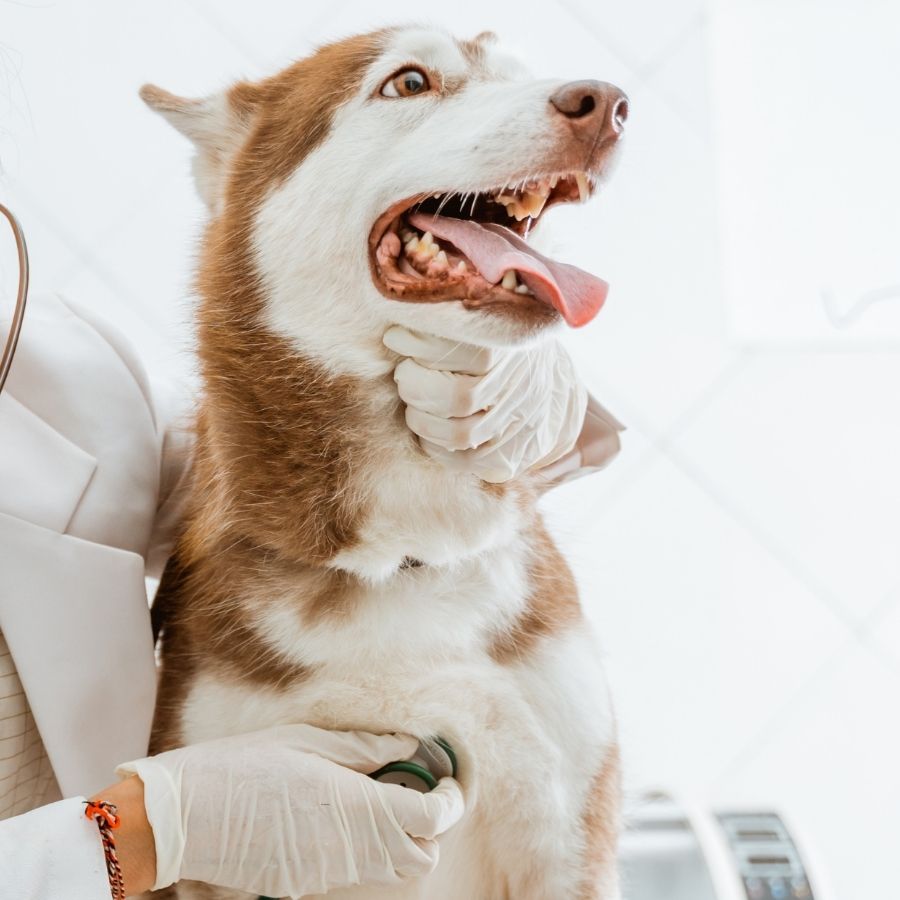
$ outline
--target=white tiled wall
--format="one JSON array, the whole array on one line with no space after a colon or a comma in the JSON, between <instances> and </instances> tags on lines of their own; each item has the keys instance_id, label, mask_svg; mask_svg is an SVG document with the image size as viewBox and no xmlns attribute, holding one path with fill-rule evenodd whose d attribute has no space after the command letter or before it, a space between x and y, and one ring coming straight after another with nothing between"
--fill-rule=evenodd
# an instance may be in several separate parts
<instances>
[{"instance_id":1,"label":"white tiled wall","mask_svg":"<svg viewBox=\"0 0 900 900\"><path fill-rule=\"evenodd\" d=\"M602 475L558 489L546 502L551 523L575 564L586 601L604 644L619 711L630 790L662 784L717 802L774 803L807 832L830 867L839 900L893 897L895 847L900 836L900 702L900 351L889 330L864 344L801 342L792 330L734 331L734 285L741 282L732 254L721 264L716 188L736 176L721 153L722 120L711 118L708 46L716 51L715 109L730 98L726 65L734 19L775 5L721 0L711 20L703 0L565 1L528 4L458 1L427 16L465 35L493 27L526 54L541 73L614 80L632 97L627 146L615 177L596 205L556 213L564 255L612 282L610 301L597 321L569 341L592 391L629 425L622 457ZM359 0L304 5L280 0L185 0L4 3L0 0L0 157L5 169L0 191L20 215L30 238L36 287L61 289L108 314L137 341L157 378L189 369L190 259L202 212L190 189L187 144L141 107L134 92L147 79L185 94L204 92L235 78L270 71L322 39L385 21ZM788 21L816 26L816 3L790 0ZM848 259L840 277L856 271L863 291L872 273ZM768 266L763 239L743 253ZM861 162L856 175L870 186L880 173ZM770 268L772 289L799 277ZM865 155L866 131L861 123L857 143Z\"/></svg>"}]
</instances>

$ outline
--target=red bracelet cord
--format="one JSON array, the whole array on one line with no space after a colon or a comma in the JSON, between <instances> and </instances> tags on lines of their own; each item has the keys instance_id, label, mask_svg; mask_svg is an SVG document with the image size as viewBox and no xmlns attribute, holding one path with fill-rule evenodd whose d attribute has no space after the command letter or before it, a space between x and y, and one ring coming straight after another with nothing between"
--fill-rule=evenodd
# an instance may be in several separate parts
<instances>
[{"instance_id":1,"label":"red bracelet cord","mask_svg":"<svg viewBox=\"0 0 900 900\"><path fill-rule=\"evenodd\" d=\"M86 818L94 820L98 826L103 846L111 892L113 900L125 900L124 881L122 872L117 857L115 840L111 831L119 827L121 819L117 814L117 806L101 800L96 801L85 801L86 806L85 813Z\"/></svg>"}]
</instances>

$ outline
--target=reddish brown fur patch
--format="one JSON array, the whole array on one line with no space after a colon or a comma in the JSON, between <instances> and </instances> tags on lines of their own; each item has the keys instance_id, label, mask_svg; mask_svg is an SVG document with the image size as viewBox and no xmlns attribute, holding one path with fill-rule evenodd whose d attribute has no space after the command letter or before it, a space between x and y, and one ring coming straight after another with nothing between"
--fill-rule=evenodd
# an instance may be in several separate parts
<instances>
[{"instance_id":1,"label":"reddish brown fur patch","mask_svg":"<svg viewBox=\"0 0 900 900\"><path fill-rule=\"evenodd\" d=\"M582 615L575 580L565 559L556 547L540 520L536 518L529 541L533 554L529 572L530 590L526 607L511 629L498 636L490 649L491 658L503 665L525 658L544 638L557 634L581 621Z\"/></svg>"},{"instance_id":2,"label":"reddish brown fur patch","mask_svg":"<svg viewBox=\"0 0 900 900\"><path fill-rule=\"evenodd\" d=\"M199 276L199 349L204 389L198 421L193 483L186 526L161 589L161 609L165 610L162 675L152 744L155 752L180 743L179 715L192 679L200 668L269 685L292 684L308 674L302 664L281 658L255 631L253 598L266 597L265 587L288 570L297 588L297 614L339 607L349 576L320 569L323 563L354 542L366 500L351 489L351 460L364 452L366 403L355 379L330 376L265 327L262 296L251 248L254 219L260 202L327 136L335 109L357 91L361 78L382 47L382 31L330 45L264 82L238 85L228 94L237 132L244 134L243 144L229 159L223 212L209 227L203 246Z\"/></svg>"},{"instance_id":3,"label":"reddish brown fur patch","mask_svg":"<svg viewBox=\"0 0 900 900\"><path fill-rule=\"evenodd\" d=\"M381 48L383 32L331 44L262 83L234 87L229 98L238 116L250 122L248 137L232 161L223 214L211 224L203 249L198 285L203 300L199 314L200 356L205 385L202 421L198 434L198 493L204 501L190 527L189 545L208 548L227 531L310 563L321 563L352 543L360 512L359 498L348 494L349 460L360 440L356 436L366 413L354 378L328 376L321 368L298 356L287 343L262 324L263 301L250 247L257 206L275 184L287 177L328 134L335 109L357 91L360 79Z\"/></svg>"},{"instance_id":4,"label":"reddish brown fur patch","mask_svg":"<svg viewBox=\"0 0 900 900\"><path fill-rule=\"evenodd\" d=\"M457 45L468 63L475 66L480 66L484 64L486 53L486 45L493 43L497 40L497 36L495 32L489 31L483 31L470 40L457 40Z\"/></svg>"},{"instance_id":5,"label":"reddish brown fur patch","mask_svg":"<svg viewBox=\"0 0 900 900\"><path fill-rule=\"evenodd\" d=\"M616 744L609 749L604 765L593 781L589 789L583 814L583 825L586 838L585 869L585 881L577 900L606 900L616 881L617 847L620 818L621 774L620 752Z\"/></svg>"}]
</instances>

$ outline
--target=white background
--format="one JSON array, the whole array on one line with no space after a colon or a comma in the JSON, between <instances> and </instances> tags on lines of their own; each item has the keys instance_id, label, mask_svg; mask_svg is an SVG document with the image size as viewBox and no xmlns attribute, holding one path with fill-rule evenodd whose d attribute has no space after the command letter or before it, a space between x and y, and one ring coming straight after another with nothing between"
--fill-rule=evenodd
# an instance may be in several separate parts
<instances>
[{"instance_id":1,"label":"white background","mask_svg":"<svg viewBox=\"0 0 900 900\"><path fill-rule=\"evenodd\" d=\"M448 25L461 36L494 27L543 73L618 82L632 98L626 150L614 179L596 205L554 213L567 257L609 279L613 291L601 316L569 342L592 391L629 425L622 456L606 473L558 490L547 502L552 525L576 567L583 594L603 641L619 713L630 792L661 784L716 803L775 804L810 836L831 870L839 900L897 896L895 860L900 832L900 478L900 296L861 310L857 299L900 282L898 255L898 16L896 3L723 0L710 9L703 0L560 0L538 4L456 1L412 14ZM0 0L0 195L19 213L30 240L36 289L58 289L110 316L134 339L158 381L190 370L190 267L203 211L191 192L187 144L142 107L135 92L147 80L184 94L201 94L237 78L271 72L319 41L384 22L363 2L173 0L72 2ZM829 319L822 290L834 297Z\"/></svg>"}]
</instances>

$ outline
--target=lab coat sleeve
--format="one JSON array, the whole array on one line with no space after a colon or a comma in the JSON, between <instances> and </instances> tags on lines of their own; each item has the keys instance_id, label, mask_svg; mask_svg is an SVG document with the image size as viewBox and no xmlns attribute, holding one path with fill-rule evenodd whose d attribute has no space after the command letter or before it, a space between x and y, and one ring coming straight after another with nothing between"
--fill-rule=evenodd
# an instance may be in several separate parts
<instances>
[{"instance_id":1,"label":"lab coat sleeve","mask_svg":"<svg viewBox=\"0 0 900 900\"><path fill-rule=\"evenodd\" d=\"M592 396L589 396L587 409L582 430L576 443L570 452L555 462L543 468L537 473L547 489L603 469L618 455L621 446L620 433L625 430L624 426Z\"/></svg>"},{"instance_id":2,"label":"lab coat sleeve","mask_svg":"<svg viewBox=\"0 0 900 900\"><path fill-rule=\"evenodd\" d=\"M0 822L0 876L3 896L23 900L108 900L110 892L103 851L97 826L83 815L83 798L72 798L42 807L26 814Z\"/></svg>"}]
</instances>

